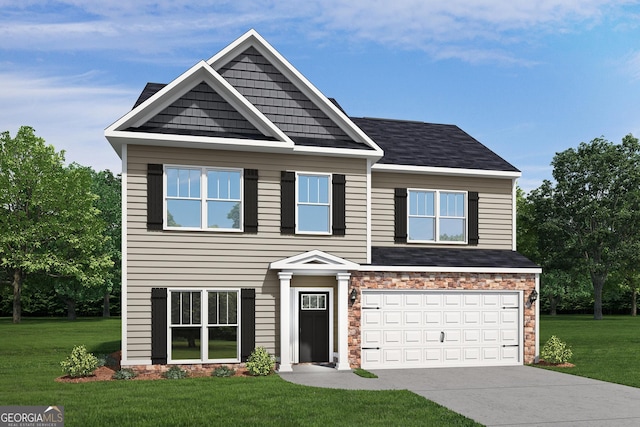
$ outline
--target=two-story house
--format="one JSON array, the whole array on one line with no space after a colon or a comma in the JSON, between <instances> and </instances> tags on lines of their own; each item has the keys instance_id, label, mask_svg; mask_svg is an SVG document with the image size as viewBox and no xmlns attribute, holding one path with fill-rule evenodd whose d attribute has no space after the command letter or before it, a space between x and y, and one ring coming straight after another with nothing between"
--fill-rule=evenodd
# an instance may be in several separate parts
<instances>
[{"instance_id":1,"label":"two-story house","mask_svg":"<svg viewBox=\"0 0 640 427\"><path fill-rule=\"evenodd\" d=\"M538 355L538 306L536 299L541 269L515 250L515 190L520 171L456 126L397 120L349 117L334 100L326 97L253 29L207 61L199 62L169 84L147 84L133 109L106 129L105 135L122 160L123 194L122 301L122 365L143 369L158 364L208 365L242 363L256 346L264 346L277 357L279 371L289 371L297 362L335 363L336 369L509 365L532 363Z\"/></svg>"}]
</instances>

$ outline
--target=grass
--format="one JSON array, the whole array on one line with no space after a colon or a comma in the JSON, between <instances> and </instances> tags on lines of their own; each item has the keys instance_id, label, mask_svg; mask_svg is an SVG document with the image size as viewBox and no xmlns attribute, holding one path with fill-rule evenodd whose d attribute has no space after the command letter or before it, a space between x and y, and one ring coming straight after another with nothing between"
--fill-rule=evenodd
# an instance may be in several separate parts
<instances>
[{"instance_id":1,"label":"grass","mask_svg":"<svg viewBox=\"0 0 640 427\"><path fill-rule=\"evenodd\" d=\"M541 316L540 331L540 347L553 335L566 342L571 348L573 352L571 363L575 364L575 368L546 368L572 374L635 387L640 387L640 317L622 316L606 316L603 320L597 321L588 315L561 315L557 316Z\"/></svg>"},{"instance_id":2,"label":"grass","mask_svg":"<svg viewBox=\"0 0 640 427\"><path fill-rule=\"evenodd\" d=\"M177 380L92 382L78 384L58 383L53 380L62 374L59 362L70 354L73 345L84 344L93 354L108 353L119 349L120 319L82 319L72 322L61 319L39 319L25 318L21 324L13 325L9 318L0 318L0 405L64 405L66 426L137 426L268 425L288 426L311 425L417 425L470 426L479 424L408 391L358 391L323 389L287 383L278 376L225 378L207 377Z\"/></svg>"},{"instance_id":3,"label":"grass","mask_svg":"<svg viewBox=\"0 0 640 427\"><path fill-rule=\"evenodd\" d=\"M366 370L359 368L357 368L353 370L353 373L361 377L366 378L377 378L379 377L375 374Z\"/></svg>"}]
</instances>

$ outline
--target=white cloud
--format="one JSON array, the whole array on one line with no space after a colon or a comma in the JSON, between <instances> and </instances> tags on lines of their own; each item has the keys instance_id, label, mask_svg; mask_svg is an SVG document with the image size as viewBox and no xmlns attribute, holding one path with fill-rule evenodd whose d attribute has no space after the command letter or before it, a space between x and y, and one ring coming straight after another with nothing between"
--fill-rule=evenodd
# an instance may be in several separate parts
<instances>
[{"instance_id":1,"label":"white cloud","mask_svg":"<svg viewBox=\"0 0 640 427\"><path fill-rule=\"evenodd\" d=\"M532 2L505 0L456 0L440 1L430 0L307 0L303 2L291 0L182 1L178 0L123 2L119 0L68 0L49 3L23 1L17 5L0 3L0 17L4 9L5 19L0 18L0 48L56 50L83 49L113 49L149 55L219 42L224 43L253 26L262 32L292 37L312 37L320 40L335 38L381 43L401 48L423 50L437 58L457 58L474 62L480 61L530 63L526 58L516 58L509 48L515 44L528 43L546 34L579 30L599 22L610 14L624 16L623 6L631 3L638 4L637 0L541 0Z\"/></svg>"},{"instance_id":2,"label":"white cloud","mask_svg":"<svg viewBox=\"0 0 640 427\"><path fill-rule=\"evenodd\" d=\"M66 161L91 166L96 170L109 169L120 172L120 161L104 137L102 130L130 109L137 93L120 87L109 87L101 86L92 81L96 78L91 74L68 77L46 77L5 72L0 71L0 117L2 117L2 131L9 131L13 136L22 124L30 126L36 130L36 134L55 147L57 151L66 150Z\"/></svg>"}]
</instances>

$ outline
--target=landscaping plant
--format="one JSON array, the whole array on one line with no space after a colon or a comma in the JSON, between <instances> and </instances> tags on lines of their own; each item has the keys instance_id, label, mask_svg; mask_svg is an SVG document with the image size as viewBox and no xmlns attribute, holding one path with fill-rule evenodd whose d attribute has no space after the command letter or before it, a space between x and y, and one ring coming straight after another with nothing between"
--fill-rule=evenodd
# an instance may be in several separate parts
<instances>
[{"instance_id":1,"label":"landscaping plant","mask_svg":"<svg viewBox=\"0 0 640 427\"><path fill-rule=\"evenodd\" d=\"M251 375L258 376L265 376L270 374L274 370L275 366L275 358L267 352L267 350L263 347L256 347L249 357L246 363L247 370Z\"/></svg>"},{"instance_id":2,"label":"landscaping plant","mask_svg":"<svg viewBox=\"0 0 640 427\"><path fill-rule=\"evenodd\" d=\"M172 366L164 373L164 377L168 379L182 379L187 377L189 373L178 366Z\"/></svg>"},{"instance_id":3,"label":"landscaping plant","mask_svg":"<svg viewBox=\"0 0 640 427\"><path fill-rule=\"evenodd\" d=\"M553 334L550 339L545 343L541 350L540 354L543 360L549 363L554 364L561 364L566 363L570 360L573 355L572 350L567 346L568 345Z\"/></svg>"},{"instance_id":4,"label":"landscaping plant","mask_svg":"<svg viewBox=\"0 0 640 427\"><path fill-rule=\"evenodd\" d=\"M219 377L231 377L235 375L235 370L226 366L221 366L213 370L212 375L212 376Z\"/></svg>"},{"instance_id":5,"label":"landscaping plant","mask_svg":"<svg viewBox=\"0 0 640 427\"><path fill-rule=\"evenodd\" d=\"M66 374L71 377L83 377L90 376L98 366L99 362L97 358L92 354L88 353L84 345L74 347L69 357L61 362L60 364Z\"/></svg>"},{"instance_id":6,"label":"landscaping plant","mask_svg":"<svg viewBox=\"0 0 640 427\"><path fill-rule=\"evenodd\" d=\"M135 378L137 375L137 373L131 369L127 368L123 368L115 372L112 377L117 380L129 380Z\"/></svg>"}]
</instances>

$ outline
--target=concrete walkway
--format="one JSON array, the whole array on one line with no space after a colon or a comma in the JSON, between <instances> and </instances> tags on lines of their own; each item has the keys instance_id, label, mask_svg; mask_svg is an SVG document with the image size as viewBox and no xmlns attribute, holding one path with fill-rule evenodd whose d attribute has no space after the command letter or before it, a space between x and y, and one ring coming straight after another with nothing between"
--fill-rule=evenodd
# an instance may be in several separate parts
<instances>
[{"instance_id":1,"label":"concrete walkway","mask_svg":"<svg viewBox=\"0 0 640 427\"><path fill-rule=\"evenodd\" d=\"M331 368L309 365L294 366L294 372L279 374L283 379L298 384L328 388L375 390L407 389L487 426L578 426L582 427L599 426L640 426L640 389L526 366L502 367L413 369L371 371L380 377L376 379L364 379L348 371L337 371Z\"/></svg>"}]
</instances>

